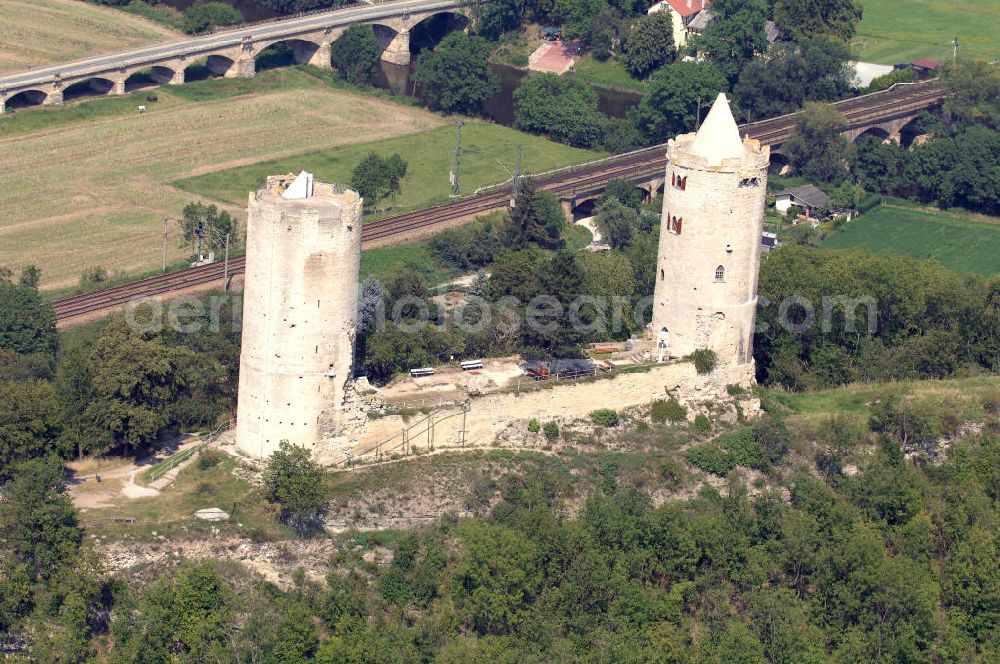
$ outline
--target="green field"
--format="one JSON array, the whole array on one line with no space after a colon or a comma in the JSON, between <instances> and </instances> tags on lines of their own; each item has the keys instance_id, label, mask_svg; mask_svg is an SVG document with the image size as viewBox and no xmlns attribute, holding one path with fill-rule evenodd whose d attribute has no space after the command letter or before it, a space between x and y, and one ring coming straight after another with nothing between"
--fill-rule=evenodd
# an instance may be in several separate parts
<instances>
[{"instance_id":1,"label":"green field","mask_svg":"<svg viewBox=\"0 0 1000 664\"><path fill-rule=\"evenodd\" d=\"M943 211L936 213L891 205L883 205L848 223L840 230L828 236L822 243L823 248L864 248L877 253L892 252L923 259L935 258L943 265L959 273L975 272L990 275L1000 272L1000 219L995 223L976 221Z\"/></svg>"},{"instance_id":2,"label":"green field","mask_svg":"<svg viewBox=\"0 0 1000 664\"><path fill-rule=\"evenodd\" d=\"M649 80L640 80L633 78L614 57L602 62L594 58L592 54L586 54L576 58L574 66L575 75L593 85L634 91L644 93L649 89Z\"/></svg>"},{"instance_id":3,"label":"green field","mask_svg":"<svg viewBox=\"0 0 1000 664\"><path fill-rule=\"evenodd\" d=\"M353 170L364 155L372 150L384 156L398 152L408 164L408 172L402 184L402 194L384 204L395 213L449 201L449 178L455 144L455 127L446 126L406 136L400 136L380 141L341 146L214 172L177 181L175 186L192 194L216 201L236 205L245 204L247 192L265 175L306 170L313 172L318 180L348 183ZM481 121L467 120L462 133L461 194L472 194L478 187L503 181L509 177L506 169L513 170L517 144L523 145L522 167L525 172L535 173L596 158L601 154L554 143L545 139Z\"/></svg>"},{"instance_id":4,"label":"green field","mask_svg":"<svg viewBox=\"0 0 1000 664\"><path fill-rule=\"evenodd\" d=\"M1000 3L996 0L968 0L950 5L928 0L863 0L864 11L862 20L852 43L855 55L862 61L889 64L908 62L920 58L929 58L947 61L952 57L951 41L957 34L960 45L959 55L990 60L1000 58Z\"/></svg>"}]
</instances>

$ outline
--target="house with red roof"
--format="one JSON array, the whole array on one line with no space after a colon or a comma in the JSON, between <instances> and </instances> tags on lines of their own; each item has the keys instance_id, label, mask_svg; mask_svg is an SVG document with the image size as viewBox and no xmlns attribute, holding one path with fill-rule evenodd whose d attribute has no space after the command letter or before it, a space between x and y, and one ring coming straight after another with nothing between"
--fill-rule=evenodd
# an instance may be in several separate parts
<instances>
[{"instance_id":1,"label":"house with red roof","mask_svg":"<svg viewBox=\"0 0 1000 664\"><path fill-rule=\"evenodd\" d=\"M682 46L686 43L689 25L709 4L709 0L663 0L653 5L648 9L647 14L651 14L659 12L667 12L672 19L674 44L678 47Z\"/></svg>"}]
</instances>

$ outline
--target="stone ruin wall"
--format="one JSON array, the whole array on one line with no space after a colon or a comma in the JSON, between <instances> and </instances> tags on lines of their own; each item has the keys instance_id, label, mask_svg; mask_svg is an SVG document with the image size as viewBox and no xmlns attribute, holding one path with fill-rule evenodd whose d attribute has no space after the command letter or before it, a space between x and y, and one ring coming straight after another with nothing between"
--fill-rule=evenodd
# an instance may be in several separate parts
<instances>
[{"instance_id":1,"label":"stone ruin wall","mask_svg":"<svg viewBox=\"0 0 1000 664\"><path fill-rule=\"evenodd\" d=\"M678 362L653 367L646 371L620 374L611 378L601 378L532 389L518 393L506 392L471 398L468 403L469 410L464 419L466 431L465 447L517 446L518 435L527 433L527 422L534 417L542 423L555 420L562 426L578 420L589 420L589 413L602 407L620 410L645 406L658 399L674 398L688 409L689 419L706 410L706 404L732 404L732 415L736 417L736 399L727 392L727 385L737 385L747 390L754 386L753 363L717 368L709 374L698 374L692 362ZM415 428L409 444L415 448L442 448L462 446L463 417L459 415L435 421L433 442L423 427ZM355 448L363 448L386 439L425 416L419 415L410 418L407 424L401 416L393 415L371 420ZM760 401L747 395L738 402L741 415L752 419L760 413ZM325 463L337 463L343 460L347 447L339 446L323 456ZM461 406L439 412L438 417L460 412Z\"/></svg>"}]
</instances>

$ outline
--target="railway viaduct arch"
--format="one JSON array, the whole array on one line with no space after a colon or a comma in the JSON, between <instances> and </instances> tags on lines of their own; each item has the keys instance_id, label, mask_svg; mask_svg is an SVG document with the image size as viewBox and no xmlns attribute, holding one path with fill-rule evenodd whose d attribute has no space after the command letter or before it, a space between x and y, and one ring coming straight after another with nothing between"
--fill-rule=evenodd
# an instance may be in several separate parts
<instances>
[{"instance_id":1,"label":"railway viaduct arch","mask_svg":"<svg viewBox=\"0 0 1000 664\"><path fill-rule=\"evenodd\" d=\"M210 75L224 77L253 77L256 72L256 57L270 46L283 42L290 45L295 63L330 68L331 45L351 24L372 24L383 48L382 60L399 65L410 64L410 31L426 20L446 14L461 18L467 27L471 14L463 0L410 0L371 6L326 12L215 33L162 46L146 48L47 68L34 75L30 72L0 77L0 114L7 108L59 104L76 96L109 95L123 94L139 85L177 85L185 83L185 71L193 65L204 63Z\"/></svg>"},{"instance_id":2,"label":"railway viaduct arch","mask_svg":"<svg viewBox=\"0 0 1000 664\"><path fill-rule=\"evenodd\" d=\"M857 119L850 122L841 134L850 141L855 143L868 135L885 142L893 141L907 147L918 133L915 127L918 116L929 106L924 104L903 108L896 111L890 110L877 113L870 117ZM576 215L589 213L595 203L603 194L603 186L559 192L560 203L569 221L573 221ZM662 191L665 184L661 168L651 174L648 169L641 169L632 174L625 173L617 178L632 182L649 199ZM782 145L794 132L794 126L768 139L761 138L771 146L770 171L775 174L789 164L788 159L782 152ZM753 126L741 125L740 129L754 135Z\"/></svg>"}]
</instances>

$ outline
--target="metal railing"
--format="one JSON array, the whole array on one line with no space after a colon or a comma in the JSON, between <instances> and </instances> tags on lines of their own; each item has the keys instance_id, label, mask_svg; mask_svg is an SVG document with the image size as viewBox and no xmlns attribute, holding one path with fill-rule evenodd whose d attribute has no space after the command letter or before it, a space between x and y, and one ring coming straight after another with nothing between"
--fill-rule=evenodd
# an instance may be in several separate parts
<instances>
[{"instance_id":1,"label":"metal railing","mask_svg":"<svg viewBox=\"0 0 1000 664\"><path fill-rule=\"evenodd\" d=\"M387 438L371 444L364 448L350 452L344 460L336 465L343 467L354 467L367 456L373 455L372 461L377 463L383 460L387 456L401 449L404 456L414 453L420 446L413 444L419 440L426 440L426 448L430 451L434 451L435 435L435 427L458 416L462 416L463 422L459 431L460 437L458 447L465 447L467 430L465 420L470 408L469 403L465 403L452 412L431 412L425 417L411 424L404 426L401 431Z\"/></svg>"},{"instance_id":2,"label":"metal railing","mask_svg":"<svg viewBox=\"0 0 1000 664\"><path fill-rule=\"evenodd\" d=\"M146 473L146 477L149 482L155 481L180 464L189 459L196 453L204 449L211 444L224 432L230 429L233 422L229 420L218 427L218 428L207 434L198 443L163 460L152 466Z\"/></svg>"}]
</instances>

